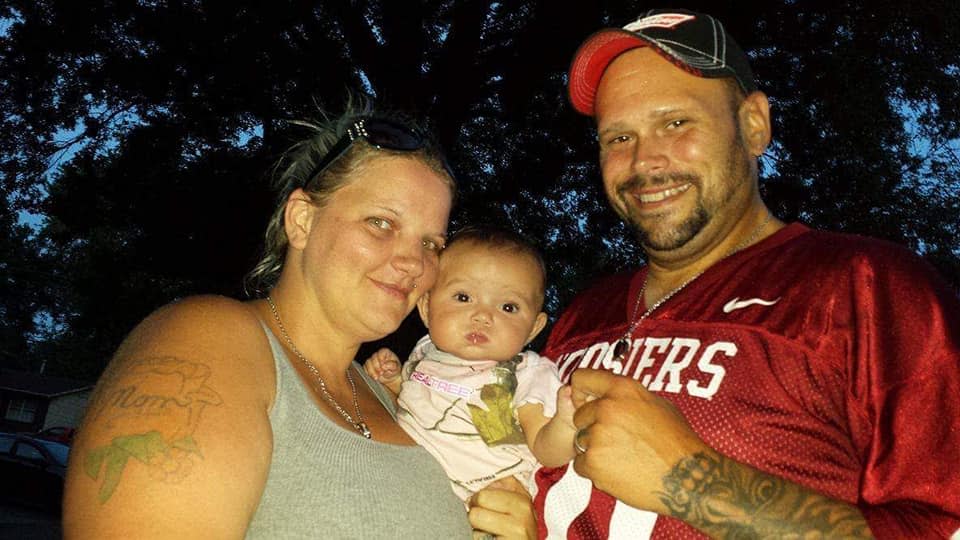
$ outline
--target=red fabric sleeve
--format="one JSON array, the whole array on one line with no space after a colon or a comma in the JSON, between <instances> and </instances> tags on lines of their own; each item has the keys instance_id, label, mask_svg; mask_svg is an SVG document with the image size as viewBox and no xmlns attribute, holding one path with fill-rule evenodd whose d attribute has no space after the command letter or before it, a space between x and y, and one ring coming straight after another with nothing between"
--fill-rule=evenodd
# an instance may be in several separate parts
<instances>
[{"instance_id":1,"label":"red fabric sleeve","mask_svg":"<svg viewBox=\"0 0 960 540\"><path fill-rule=\"evenodd\" d=\"M960 300L925 262L904 250L895 250L895 256L859 257L854 264L852 295L855 317L851 328L856 337L846 345L853 349L847 357L850 430L861 453L863 468L858 505L877 538L949 538L960 526Z\"/></svg>"}]
</instances>

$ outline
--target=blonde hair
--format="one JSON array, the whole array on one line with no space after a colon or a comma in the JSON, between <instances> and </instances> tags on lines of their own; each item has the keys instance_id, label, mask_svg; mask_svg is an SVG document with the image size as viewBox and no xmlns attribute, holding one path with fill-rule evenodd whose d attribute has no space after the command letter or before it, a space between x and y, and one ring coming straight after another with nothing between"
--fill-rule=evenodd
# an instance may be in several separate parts
<instances>
[{"instance_id":1,"label":"blonde hair","mask_svg":"<svg viewBox=\"0 0 960 540\"><path fill-rule=\"evenodd\" d=\"M313 204L323 208L333 193L350 182L355 172L371 158L382 155L395 155L418 159L449 182L452 197L456 192L455 180L449 174L444 156L439 146L422 124L403 114L375 109L365 96L349 92L342 113L334 118L320 108L317 120L292 120L290 124L306 129L310 134L290 147L274 166L274 186L277 192L277 202L265 232L263 253L259 261L244 278L244 292L251 297L263 296L275 286L282 270L288 242L284 226L284 218L287 199L295 189L302 188ZM362 138L356 140L344 154L332 162L317 176L315 169L329 151L354 123L365 117L385 118L402 124L424 137L424 147L414 151L398 151L378 148L369 144Z\"/></svg>"}]
</instances>

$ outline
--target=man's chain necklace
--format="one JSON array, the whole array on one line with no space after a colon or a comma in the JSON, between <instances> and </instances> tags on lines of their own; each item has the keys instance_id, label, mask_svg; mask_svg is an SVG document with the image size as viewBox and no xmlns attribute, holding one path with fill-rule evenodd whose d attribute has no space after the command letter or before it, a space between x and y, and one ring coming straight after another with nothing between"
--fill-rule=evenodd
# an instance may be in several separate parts
<instances>
[{"instance_id":1,"label":"man's chain necklace","mask_svg":"<svg viewBox=\"0 0 960 540\"><path fill-rule=\"evenodd\" d=\"M624 335L617 341L614 347L614 357L622 362L630 348L633 333L640 324L662 305L698 278L713 265L710 265L686 280L658 300L649 308L638 317L640 306L644 304L643 298L649 279L649 270L639 291L631 318L631 323ZM752 232L749 237L735 247L719 260L724 260L744 249L755 242L760 233L770 221L772 214L768 211L765 217L761 222Z\"/></svg>"},{"instance_id":2,"label":"man's chain necklace","mask_svg":"<svg viewBox=\"0 0 960 540\"><path fill-rule=\"evenodd\" d=\"M308 361L295 345L286 330L281 319L276 306L269 294L266 299L283 338L285 339L289 347L312 374L315 378L317 383L315 387L326 401L342 416L344 420L356 429L363 437L370 439L372 435L365 422L359 407L357 390L349 368L345 372L351 389L356 418L346 411L329 392L325 383L314 364Z\"/></svg>"}]
</instances>

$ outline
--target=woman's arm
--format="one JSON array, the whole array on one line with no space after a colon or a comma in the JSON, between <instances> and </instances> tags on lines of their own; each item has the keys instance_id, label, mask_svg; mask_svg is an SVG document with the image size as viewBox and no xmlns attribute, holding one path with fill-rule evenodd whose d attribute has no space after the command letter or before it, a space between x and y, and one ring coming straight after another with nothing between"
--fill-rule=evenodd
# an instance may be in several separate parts
<instances>
[{"instance_id":1,"label":"woman's arm","mask_svg":"<svg viewBox=\"0 0 960 540\"><path fill-rule=\"evenodd\" d=\"M65 487L63 527L66 538L128 537L133 538L241 538L258 503L269 466L271 451L271 433L267 414L273 395L274 372L267 343L253 313L243 304L223 298L193 298L162 308L142 322L124 341L98 383L72 449Z\"/></svg>"}]
</instances>

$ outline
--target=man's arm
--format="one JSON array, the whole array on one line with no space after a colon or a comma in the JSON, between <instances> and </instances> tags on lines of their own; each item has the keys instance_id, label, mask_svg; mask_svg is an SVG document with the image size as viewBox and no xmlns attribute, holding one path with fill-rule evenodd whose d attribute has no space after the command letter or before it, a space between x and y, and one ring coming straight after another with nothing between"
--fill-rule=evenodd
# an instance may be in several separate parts
<instances>
[{"instance_id":1,"label":"man's arm","mask_svg":"<svg viewBox=\"0 0 960 540\"><path fill-rule=\"evenodd\" d=\"M271 438L267 411L271 396L261 390L272 386L252 383L272 378L272 363L256 362L257 354L269 354L264 343L256 339L259 327L243 305L222 298L189 299L162 309L139 325L124 342L96 387L71 453L65 488L63 525L65 537L94 538L231 538L242 537L258 502L269 465Z\"/></svg>"},{"instance_id":2,"label":"man's arm","mask_svg":"<svg viewBox=\"0 0 960 540\"><path fill-rule=\"evenodd\" d=\"M578 408L574 418L576 426L584 431L579 440L587 450L573 461L576 472L593 481L596 487L632 506L681 519L712 537L824 537L871 538L872 534L861 512L852 505L826 497L790 481L765 473L721 455L706 445L691 429L680 413L667 401L649 392L636 381L604 371L581 369L572 375L573 401Z\"/></svg>"}]
</instances>

